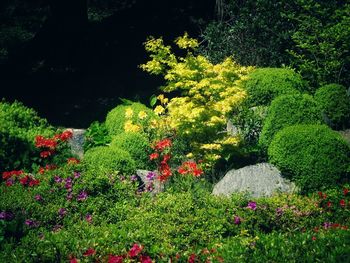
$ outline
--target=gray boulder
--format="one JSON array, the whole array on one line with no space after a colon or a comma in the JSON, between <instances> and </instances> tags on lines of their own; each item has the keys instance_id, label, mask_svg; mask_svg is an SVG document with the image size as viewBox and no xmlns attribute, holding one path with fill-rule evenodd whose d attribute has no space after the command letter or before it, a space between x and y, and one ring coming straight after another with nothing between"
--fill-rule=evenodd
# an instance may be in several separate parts
<instances>
[{"instance_id":1,"label":"gray boulder","mask_svg":"<svg viewBox=\"0 0 350 263\"><path fill-rule=\"evenodd\" d=\"M164 191L164 185L156 178L157 174L158 173L150 171L144 170L136 170L136 173L137 179L139 183L139 190L153 192L151 193L156 194ZM151 173L155 175L153 178L148 175Z\"/></svg>"},{"instance_id":2,"label":"gray boulder","mask_svg":"<svg viewBox=\"0 0 350 263\"><path fill-rule=\"evenodd\" d=\"M73 135L71 139L68 142L71 149L72 153L77 155L80 159L83 157L84 150L83 147L85 139L84 135L86 131L85 129L79 129L69 128L71 129L66 129L71 131Z\"/></svg>"},{"instance_id":3,"label":"gray boulder","mask_svg":"<svg viewBox=\"0 0 350 263\"><path fill-rule=\"evenodd\" d=\"M234 170L230 170L214 187L212 194L215 195L223 195L228 196L235 192L245 192L249 194L254 197L270 196L277 192L284 192L289 193L295 191L295 185L291 182L281 176L281 172L274 166L268 163L261 163L255 165L247 166L240 169Z\"/></svg>"}]
</instances>

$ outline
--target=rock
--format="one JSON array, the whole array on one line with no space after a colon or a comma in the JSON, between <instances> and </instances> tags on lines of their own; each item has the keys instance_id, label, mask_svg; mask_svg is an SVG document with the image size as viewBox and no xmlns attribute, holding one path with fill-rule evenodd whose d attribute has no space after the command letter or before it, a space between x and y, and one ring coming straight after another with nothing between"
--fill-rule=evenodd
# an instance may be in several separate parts
<instances>
[{"instance_id":1,"label":"rock","mask_svg":"<svg viewBox=\"0 0 350 263\"><path fill-rule=\"evenodd\" d=\"M73 134L73 136L68 142L71 148L72 153L77 155L80 159L83 157L84 150L83 147L85 139L84 135L86 130L84 129L77 129L71 128L67 130L70 130Z\"/></svg>"},{"instance_id":2,"label":"rock","mask_svg":"<svg viewBox=\"0 0 350 263\"><path fill-rule=\"evenodd\" d=\"M157 173L155 172L144 170L136 170L136 174L138 178L139 186L139 190L153 192L151 193L156 194L164 191L164 185L155 177L157 177ZM153 179L150 179L150 177L148 175L151 173L155 174L154 175Z\"/></svg>"},{"instance_id":3,"label":"rock","mask_svg":"<svg viewBox=\"0 0 350 263\"><path fill-rule=\"evenodd\" d=\"M212 194L215 195L223 195L228 196L235 192L246 192L254 197L270 196L277 192L284 192L289 193L295 191L295 185L291 182L281 176L281 172L274 166L270 164L266 163L261 163L255 165L247 166L240 169L234 170L229 171L214 187Z\"/></svg>"},{"instance_id":4,"label":"rock","mask_svg":"<svg viewBox=\"0 0 350 263\"><path fill-rule=\"evenodd\" d=\"M348 129L346 130L338 131L338 132L344 139L346 141L350 144L350 129Z\"/></svg>"}]
</instances>

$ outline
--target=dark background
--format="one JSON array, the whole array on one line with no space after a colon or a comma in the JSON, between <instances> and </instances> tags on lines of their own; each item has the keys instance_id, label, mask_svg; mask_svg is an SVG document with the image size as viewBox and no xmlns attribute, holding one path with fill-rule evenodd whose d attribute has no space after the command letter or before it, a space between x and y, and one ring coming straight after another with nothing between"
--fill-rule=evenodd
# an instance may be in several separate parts
<instances>
[{"instance_id":1,"label":"dark background","mask_svg":"<svg viewBox=\"0 0 350 263\"><path fill-rule=\"evenodd\" d=\"M47 118L51 124L60 126L73 127L87 127L92 121L97 120L103 121L107 112L121 102L118 98L126 98L134 100L139 100L147 104L150 96L155 93L160 93L156 90L162 83L161 79L141 71L138 66L148 59L142 43L151 35L157 37L162 36L167 43L187 31L191 37L198 37L202 26L214 16L215 1L185 0L178 1L144 0L129 1L125 0L112 0L95 3L82 0L52 0L40 5L40 14L33 12L36 19L40 15L44 16L35 29L34 36L28 40L13 44L9 50L7 59L0 64L0 98L4 98L8 101L18 100L38 111L40 116ZM105 10L109 14L96 20L91 19L94 10ZM30 6L22 8L26 13L31 12ZM17 13L12 22L22 17ZM121 2L130 4L126 7L121 7ZM4 1L0 8L7 8Z\"/></svg>"}]
</instances>

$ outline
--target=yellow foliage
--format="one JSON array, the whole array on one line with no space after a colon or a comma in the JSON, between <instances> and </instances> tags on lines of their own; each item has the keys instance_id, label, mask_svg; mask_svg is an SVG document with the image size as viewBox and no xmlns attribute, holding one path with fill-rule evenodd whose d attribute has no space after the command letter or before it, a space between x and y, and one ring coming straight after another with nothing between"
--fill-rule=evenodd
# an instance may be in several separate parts
<instances>
[{"instance_id":1,"label":"yellow foliage","mask_svg":"<svg viewBox=\"0 0 350 263\"><path fill-rule=\"evenodd\" d=\"M189 51L185 57L176 57L172 52L170 46L165 46L162 39L158 39L150 38L145 44L146 51L150 53L150 61L140 66L144 70L152 74L162 74L166 82L162 89L166 92L181 91L181 96L175 97L165 101L164 94L160 95L158 99L163 106L159 105L154 110L158 115L162 114L170 128L176 130L176 134L187 138L191 143L193 155L206 161L213 162L222 157L225 146L236 146L239 142L239 138L234 138L225 132L227 120L231 113L243 102L247 95L243 88L241 88L240 83L253 68L240 66L230 58L225 59L221 64L212 64L208 59L203 56L195 56L189 50L198 47L198 41L194 39L189 38L187 32L185 35L176 39L175 43L181 48Z\"/></svg>"}]
</instances>

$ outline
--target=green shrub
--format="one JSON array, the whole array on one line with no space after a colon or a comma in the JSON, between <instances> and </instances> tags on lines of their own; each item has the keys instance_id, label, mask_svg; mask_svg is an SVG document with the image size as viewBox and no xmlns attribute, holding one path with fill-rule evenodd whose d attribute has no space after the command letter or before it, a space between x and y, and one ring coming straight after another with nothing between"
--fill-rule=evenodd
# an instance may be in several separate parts
<instances>
[{"instance_id":1,"label":"green shrub","mask_svg":"<svg viewBox=\"0 0 350 263\"><path fill-rule=\"evenodd\" d=\"M84 135L85 136L84 147L84 151L86 151L91 148L98 146L104 146L111 142L111 137L109 136L108 131L105 125L105 123L101 123L97 121L94 121L89 127L86 131Z\"/></svg>"},{"instance_id":2,"label":"green shrub","mask_svg":"<svg viewBox=\"0 0 350 263\"><path fill-rule=\"evenodd\" d=\"M283 174L290 178L298 184L303 192L315 191L336 185L346 174L350 161L350 147L341 137L341 136L324 125L296 125L285 128L277 133L271 143L268 150L268 154L270 162L276 165L281 170Z\"/></svg>"},{"instance_id":3,"label":"green shrub","mask_svg":"<svg viewBox=\"0 0 350 263\"><path fill-rule=\"evenodd\" d=\"M84 156L84 160L83 161L87 167L89 169L97 171L114 172L118 172L123 175L130 175L134 172L136 167L134 161L128 152L124 150L114 147L103 146L99 146L91 149L86 152Z\"/></svg>"},{"instance_id":4,"label":"green shrub","mask_svg":"<svg viewBox=\"0 0 350 263\"><path fill-rule=\"evenodd\" d=\"M34 160L37 159L38 153L34 145L35 136L40 134L45 136L49 136L53 135L53 129L49 127L48 122L44 119L40 118L34 110L26 107L19 102L10 103L3 101L0 104L0 171L16 169L30 169Z\"/></svg>"},{"instance_id":5,"label":"green shrub","mask_svg":"<svg viewBox=\"0 0 350 263\"><path fill-rule=\"evenodd\" d=\"M305 85L300 75L294 72L293 70L285 68L261 68L257 69L248 75L248 79L244 82L244 86L248 92L248 103L252 106L269 105L273 99L280 95L289 94L295 94L301 92L305 90Z\"/></svg>"},{"instance_id":6,"label":"green shrub","mask_svg":"<svg viewBox=\"0 0 350 263\"><path fill-rule=\"evenodd\" d=\"M321 113L317 104L314 100L310 95L302 94L295 95L286 95L280 96L273 100L269 109L268 114L265 120L259 140L259 144L263 149L267 149L268 146L276 133L283 128L289 126L297 124L320 124L322 121L322 117Z\"/></svg>"},{"instance_id":7,"label":"green shrub","mask_svg":"<svg viewBox=\"0 0 350 263\"><path fill-rule=\"evenodd\" d=\"M151 168L151 164L149 160L149 156L152 151L152 149L148 140L145 136L139 133L129 132L125 133L121 133L114 137L110 146L122 149L128 152L135 161L138 169L147 169Z\"/></svg>"},{"instance_id":8,"label":"green shrub","mask_svg":"<svg viewBox=\"0 0 350 263\"><path fill-rule=\"evenodd\" d=\"M152 110L148 108L144 105L140 103L134 102L130 104L126 104L120 105L110 111L107 115L105 124L110 135L114 136L120 133L125 132L132 131L137 132L145 130L147 128L150 121L156 117ZM144 113L147 115L142 116L142 113Z\"/></svg>"},{"instance_id":9,"label":"green shrub","mask_svg":"<svg viewBox=\"0 0 350 263\"><path fill-rule=\"evenodd\" d=\"M317 90L314 97L317 102L322 110L328 124L333 128L337 129L341 129L346 128L350 126L350 97L346 90L344 86L337 84L330 84L322 87Z\"/></svg>"}]
</instances>

